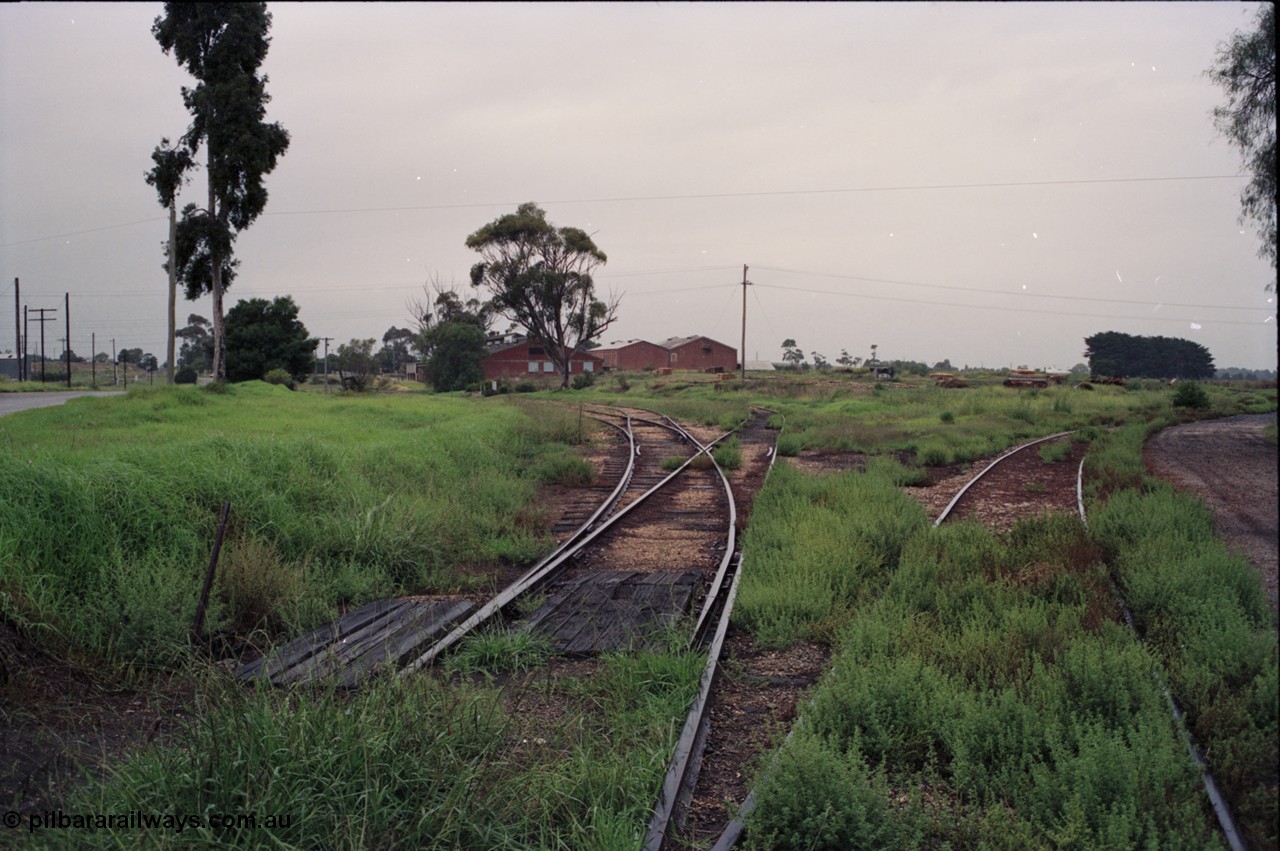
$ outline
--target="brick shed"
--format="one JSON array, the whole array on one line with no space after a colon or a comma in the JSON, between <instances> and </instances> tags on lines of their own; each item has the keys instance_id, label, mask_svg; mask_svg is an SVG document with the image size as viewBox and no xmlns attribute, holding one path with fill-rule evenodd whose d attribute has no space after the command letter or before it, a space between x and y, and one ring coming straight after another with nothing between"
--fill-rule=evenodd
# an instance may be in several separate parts
<instances>
[{"instance_id":1,"label":"brick shed","mask_svg":"<svg viewBox=\"0 0 1280 851\"><path fill-rule=\"evenodd\" d=\"M558 381L559 377L555 365L546 355L546 350L541 344L527 340L520 340L491 347L482 362L486 381L498 378L531 379L543 378ZM570 375L602 371L604 361L592 353L579 352L574 354L571 360Z\"/></svg>"},{"instance_id":2,"label":"brick shed","mask_svg":"<svg viewBox=\"0 0 1280 851\"><path fill-rule=\"evenodd\" d=\"M625 343L613 343L610 347L592 350L592 354L599 356L603 361L606 368L625 371L641 371L647 368L661 368L669 365L669 351L661 346L642 340L632 340Z\"/></svg>"},{"instance_id":3,"label":"brick shed","mask_svg":"<svg viewBox=\"0 0 1280 851\"><path fill-rule=\"evenodd\" d=\"M670 353L669 367L678 370L692 370L710 372L732 372L737 369L737 349L703 336L671 338L659 344Z\"/></svg>"}]
</instances>

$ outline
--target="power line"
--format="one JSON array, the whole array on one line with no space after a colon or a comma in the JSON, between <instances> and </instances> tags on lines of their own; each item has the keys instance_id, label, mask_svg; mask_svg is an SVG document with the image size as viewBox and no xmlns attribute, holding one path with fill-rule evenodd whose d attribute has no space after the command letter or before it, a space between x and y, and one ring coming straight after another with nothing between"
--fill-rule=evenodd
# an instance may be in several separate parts
<instances>
[{"instance_id":1,"label":"power line","mask_svg":"<svg viewBox=\"0 0 1280 851\"><path fill-rule=\"evenodd\" d=\"M999 295L1003 297L1024 296L1065 300L1099 302L1121 304L1130 304L1149 307L1158 304L1149 300L1138 300L1056 295L1042 293L1022 292L1012 293L1008 291L888 279L882 279L844 274L829 273L769 266L760 266L756 268L779 272L892 285L900 285L960 292L970 292ZM1253 307L1210 304L1159 302L1163 306L1205 309L1255 311L1267 309L1263 307Z\"/></svg>"},{"instance_id":2,"label":"power line","mask_svg":"<svg viewBox=\"0 0 1280 851\"><path fill-rule=\"evenodd\" d=\"M1002 306L981 305L870 295L767 284L756 282L756 286L779 290L846 297L862 299L948 307L957 307L981 310L993 310L1053 316L1068 316L1104 319L1173 322L1189 322L1194 320L1172 317L1142 316L1123 316L1103 314L1060 311ZM1240 325L1257 326L1264 323L1233 320L1214 320L1212 324L1223 325Z\"/></svg>"},{"instance_id":3,"label":"power line","mask_svg":"<svg viewBox=\"0 0 1280 851\"><path fill-rule=\"evenodd\" d=\"M1018 181L953 184L903 185L817 189L637 196L550 200L538 203L549 205L713 199L734 199L738 198L909 191L931 191L965 189L1082 185L1237 179L1245 179L1246 175L1202 175L1136 178L1086 179L1047 181ZM394 207L283 211L274 211L262 215L302 215L343 214L373 212L402 212L518 206L517 202L480 203L473 202L464 204L420 205Z\"/></svg>"},{"instance_id":4,"label":"power line","mask_svg":"<svg viewBox=\"0 0 1280 851\"><path fill-rule=\"evenodd\" d=\"M1139 178L1100 178L1088 179L879 186L790 190L609 197L553 200L539 203L554 205L719 199L916 191L932 191L1028 187L1071 186L1246 179L1248 175L1227 175L1164 176ZM519 202L472 202L452 204L265 211L263 217L452 210L518 206ZM133 222L117 224L0 244L0 248L4 248L163 221L163 216Z\"/></svg>"}]
</instances>

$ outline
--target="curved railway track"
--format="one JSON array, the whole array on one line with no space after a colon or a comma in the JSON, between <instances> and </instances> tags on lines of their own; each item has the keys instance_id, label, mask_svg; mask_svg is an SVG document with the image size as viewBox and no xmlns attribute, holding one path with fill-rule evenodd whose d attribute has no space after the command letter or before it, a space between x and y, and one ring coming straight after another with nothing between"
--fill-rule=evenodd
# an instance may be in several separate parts
<instances>
[{"instance_id":1,"label":"curved railway track","mask_svg":"<svg viewBox=\"0 0 1280 851\"><path fill-rule=\"evenodd\" d=\"M733 495L727 479L714 463L694 465L697 456L710 457L711 447L728 433L705 445L673 421L646 411L607 408L590 414L609 427L612 452L594 484L569 506L553 531L558 541L557 549L479 607L458 598L410 598L368 604L270 654L243 666L236 674L242 680L265 678L275 685L332 676L342 685L355 686L388 665L398 666L403 677L430 665L480 626L499 620L514 629L527 629L547 636L557 652L587 656L603 651L648 644L686 618L694 625L692 642L701 640L719 608L735 542ZM525 618L516 612L540 600Z\"/></svg>"},{"instance_id":2,"label":"curved railway track","mask_svg":"<svg viewBox=\"0 0 1280 851\"><path fill-rule=\"evenodd\" d=\"M1244 842L1229 805L1216 784L1207 761L1194 737L1186 727L1181 708L1163 680L1157 675L1158 684L1169 706L1175 727L1199 772L1205 792L1227 845L1233 851L1247 851L1248 847ZM958 507L968 498L972 500L976 486L998 465L1033 447L1068 437L1073 432L1063 432L1034 440L1011 449L993 460L965 483L940 513L933 525L937 527L954 515L959 516ZM753 790L738 809L738 814L727 824L710 851L727 851L735 847L745 833L746 819L755 806L755 795ZM1084 499L1084 476L1085 460L1083 456L1076 466L1072 491L1076 511L1084 525L1088 523ZM1124 621L1137 641L1143 640L1137 628L1132 614L1115 580L1110 578L1110 589Z\"/></svg>"}]
</instances>

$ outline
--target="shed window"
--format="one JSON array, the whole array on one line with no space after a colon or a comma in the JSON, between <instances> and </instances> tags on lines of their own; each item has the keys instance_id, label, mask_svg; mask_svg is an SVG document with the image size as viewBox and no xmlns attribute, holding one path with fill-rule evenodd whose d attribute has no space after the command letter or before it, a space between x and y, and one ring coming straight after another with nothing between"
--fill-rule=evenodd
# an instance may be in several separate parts
<instances>
[{"instance_id":1,"label":"shed window","mask_svg":"<svg viewBox=\"0 0 1280 851\"><path fill-rule=\"evenodd\" d=\"M538 361L528 361L528 373L538 373Z\"/></svg>"},{"instance_id":2,"label":"shed window","mask_svg":"<svg viewBox=\"0 0 1280 851\"><path fill-rule=\"evenodd\" d=\"M528 352L530 356L544 355L545 351L543 347L533 346L529 346Z\"/></svg>"},{"instance_id":3,"label":"shed window","mask_svg":"<svg viewBox=\"0 0 1280 851\"><path fill-rule=\"evenodd\" d=\"M543 373L553 373L555 369L553 362L549 361L543 361Z\"/></svg>"},{"instance_id":4,"label":"shed window","mask_svg":"<svg viewBox=\"0 0 1280 851\"><path fill-rule=\"evenodd\" d=\"M582 365L582 371L585 373L589 373L594 371L594 363L590 361L584 361Z\"/></svg>"}]
</instances>

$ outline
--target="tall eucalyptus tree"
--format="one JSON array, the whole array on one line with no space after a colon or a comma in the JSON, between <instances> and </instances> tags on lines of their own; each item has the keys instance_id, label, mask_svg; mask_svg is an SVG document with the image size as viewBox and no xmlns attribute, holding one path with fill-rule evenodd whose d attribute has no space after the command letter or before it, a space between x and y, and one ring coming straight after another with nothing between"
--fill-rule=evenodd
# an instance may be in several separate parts
<instances>
[{"instance_id":1,"label":"tall eucalyptus tree","mask_svg":"<svg viewBox=\"0 0 1280 851\"><path fill-rule=\"evenodd\" d=\"M183 100L193 119L181 142L195 155L204 147L208 205L184 207L175 240L177 273L190 300L207 292L212 295L213 371L215 381L225 381L226 369L223 296L235 268L232 249L237 234L251 225L264 209L269 195L262 181L289 147L290 135L279 123L266 123L267 77L257 73L268 52L271 17L264 3L166 3L163 16L156 18L151 31L166 55L171 53L196 81L194 88L182 87Z\"/></svg>"}]
</instances>

